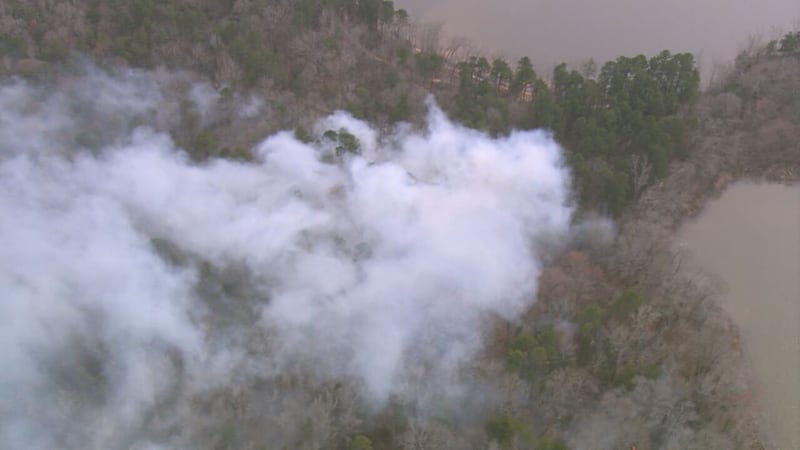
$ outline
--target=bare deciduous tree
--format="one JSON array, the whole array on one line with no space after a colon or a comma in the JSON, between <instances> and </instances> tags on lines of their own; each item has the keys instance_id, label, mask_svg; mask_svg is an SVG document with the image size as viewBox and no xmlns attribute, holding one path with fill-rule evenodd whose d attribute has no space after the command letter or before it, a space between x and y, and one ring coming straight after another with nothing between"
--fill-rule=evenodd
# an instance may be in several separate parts
<instances>
[{"instance_id":1,"label":"bare deciduous tree","mask_svg":"<svg viewBox=\"0 0 800 450\"><path fill-rule=\"evenodd\" d=\"M650 182L652 175L652 165L646 155L642 155L638 153L633 153L631 156L631 172L634 197L637 199Z\"/></svg>"},{"instance_id":2,"label":"bare deciduous tree","mask_svg":"<svg viewBox=\"0 0 800 450\"><path fill-rule=\"evenodd\" d=\"M443 23L435 23L433 24L427 24L419 26L417 34L417 40L416 47L425 53L439 54L440 48L441 36L443 27Z\"/></svg>"}]
</instances>

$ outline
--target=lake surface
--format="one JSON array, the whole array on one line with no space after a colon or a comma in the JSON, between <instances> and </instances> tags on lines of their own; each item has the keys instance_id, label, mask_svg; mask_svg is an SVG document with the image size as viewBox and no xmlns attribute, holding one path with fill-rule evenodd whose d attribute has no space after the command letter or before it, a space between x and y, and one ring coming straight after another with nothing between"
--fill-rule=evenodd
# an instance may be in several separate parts
<instances>
[{"instance_id":1,"label":"lake surface","mask_svg":"<svg viewBox=\"0 0 800 450\"><path fill-rule=\"evenodd\" d=\"M695 262L708 272L719 277L726 287L723 304L740 327L744 340L746 354L751 363L760 395L767 428L775 442L782 450L800 449L800 186L788 187L784 185L740 183L732 186L718 199L710 201L697 220L684 225L679 234L678 244L689 248Z\"/></svg>"},{"instance_id":2,"label":"lake surface","mask_svg":"<svg viewBox=\"0 0 800 450\"><path fill-rule=\"evenodd\" d=\"M623 55L654 54L663 49L679 52L689 51L699 56L704 74L709 75L714 62L730 62L750 36L771 37L778 29L787 30L796 27L800 18L800 2L792 0L676 0L667 2L659 0L500 0L489 2L482 0L395 0L395 6L409 9L413 17L428 22L442 22L448 34L469 37L483 48L500 51L513 58L528 54L539 71L549 70L553 63L579 61L592 57L601 62Z\"/></svg>"}]
</instances>

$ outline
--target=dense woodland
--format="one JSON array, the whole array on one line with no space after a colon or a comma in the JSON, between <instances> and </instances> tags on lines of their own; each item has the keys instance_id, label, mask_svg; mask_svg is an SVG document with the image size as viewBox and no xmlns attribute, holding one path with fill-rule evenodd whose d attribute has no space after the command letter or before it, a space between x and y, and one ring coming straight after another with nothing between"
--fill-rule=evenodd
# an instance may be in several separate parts
<instances>
[{"instance_id":1,"label":"dense woodland","mask_svg":"<svg viewBox=\"0 0 800 450\"><path fill-rule=\"evenodd\" d=\"M342 107L357 116L389 125L401 121L418 122L423 112L421 98L430 89L452 117L468 126L496 134L514 129L549 128L568 149L582 204L615 214L654 180L665 176L669 162L686 154L692 122L679 114L681 107L691 103L697 96L699 77L692 54L622 57L598 67L592 60L576 71L562 64L545 76L537 75L528 56L514 61L475 55L463 40L441 43L437 28L413 27L405 10L395 10L391 1L309 1L256 1L156 2L10 2L6 8L9 20L1 43L7 55L52 62L66 59L76 50L99 57L113 57L137 67L180 67L208 75L221 86L250 88L277 96L276 108L286 121L271 124L274 129L284 128L313 113ZM220 151L215 130L188 130L193 136L183 142L198 154L214 154ZM43 8L55 17L70 18L52 23L30 19L41 16Z\"/></svg>"},{"instance_id":2,"label":"dense woodland","mask_svg":"<svg viewBox=\"0 0 800 450\"><path fill-rule=\"evenodd\" d=\"M573 448L701 449L768 448L770 438L761 433L740 351L737 331L717 306L714 287L702 276L681 271L682 257L670 248L668 233L654 220L636 220L639 198L654 202L664 185L678 189L670 171L693 158L703 141L698 134L739 120L763 98L778 98L783 94L753 87L751 68L774 64L794 64L800 52L800 33L793 33L743 54L708 94L699 92L700 76L691 53L624 56L600 65L590 60L576 68L561 63L549 74L536 74L530 56L514 61L480 55L464 40L443 38L436 27L414 24L408 13L382 0L75 0L8 0L0 4L0 45L3 72L45 82L79 72L87 57L107 67L184 70L192 79L209 80L231 106L253 95L263 98L269 113L254 118L222 113L206 121L187 95L181 101L181 120L166 126L176 140L199 162L219 156L249 160L248 148L269 132L292 128L299 139L313 139L307 131L318 117L339 108L388 129L399 122L422 123L425 96L430 92L454 120L496 136L514 129L549 128L566 149L581 215L596 213L628 218L613 241L583 237L556 252L541 277L537 301L520 323L496 322L488 333L485 353L470 370L506 398L500 406L468 418L414 413L414 403L398 397L377 412L368 408L351 381L262 379L225 387L209 398L197 399L205 415L182 433L200 448L416 449L481 448L551 450ZM337 140L342 150L358 152L358 144L347 130L331 130L325 138ZM97 136L79 136L89 147ZM224 276L209 268L209 278Z\"/></svg>"}]
</instances>

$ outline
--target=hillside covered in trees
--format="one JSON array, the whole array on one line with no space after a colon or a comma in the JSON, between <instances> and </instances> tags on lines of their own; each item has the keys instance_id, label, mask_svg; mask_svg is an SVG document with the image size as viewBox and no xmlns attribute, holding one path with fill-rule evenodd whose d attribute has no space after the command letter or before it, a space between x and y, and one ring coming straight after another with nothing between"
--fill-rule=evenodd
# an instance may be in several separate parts
<instances>
[{"instance_id":1,"label":"hillside covered in trees","mask_svg":"<svg viewBox=\"0 0 800 450\"><path fill-rule=\"evenodd\" d=\"M224 378L202 394L188 395L188 363L173 355L163 358L176 382L129 431L95 429L48 419L67 448L99 448L110 443L127 448L153 441L163 448L450 449L692 449L771 448L763 432L736 330L717 303L718 292L708 278L682 270L683 257L670 247L670 229L729 179L752 172L786 179L799 177L783 150L797 136L788 122L797 115L800 36L796 32L740 55L730 71L705 94L691 53L623 56L599 65L590 60L577 69L560 63L549 74L537 74L529 57L513 61L477 54L465 41L441 38L438 28L414 24L406 12L382 0L78 0L74 1L8 0L0 4L0 50L6 87L21 82L43 89L40 98L56 97L98 71L116 76L129 68L152 77L161 91L157 108L113 116L84 98L66 103L80 125L78 132L59 131L58 138L99 154L116 143L114 132L145 126L167 133L197 168L254 164L260 140L273 133L290 129L297 140L328 149L331 165L369 149L357 130L340 127L318 130L317 120L340 109L390 135L400 127L424 127L430 93L452 120L483 133L481 138L506 137L514 130L547 129L564 148L579 217L609 216L619 219L617 230L604 221L577 222L572 236L547 245L536 298L519 318L485 316L481 352L458 369L473 391L454 403L427 392L428 398L396 395L377 405L364 393L363 379L321 376L313 366ZM204 334L241 348L252 360L269 359L278 346L272 331L260 329L253 310L261 274L223 261L203 260L169 239L153 238L149 245L174 267L193 266L200 275L197 289L213 317L203 324ZM77 358L51 369L64 376L55 384L65 409L87 418L114 400L93 393L113 383L113 357L103 343L79 336L73 343ZM24 433L16 429L0 433L7 440ZM0 408L0 422L14 412ZM753 153L769 145L768 156ZM370 253L357 245L352 254ZM118 93L126 102L137 96Z\"/></svg>"}]
</instances>

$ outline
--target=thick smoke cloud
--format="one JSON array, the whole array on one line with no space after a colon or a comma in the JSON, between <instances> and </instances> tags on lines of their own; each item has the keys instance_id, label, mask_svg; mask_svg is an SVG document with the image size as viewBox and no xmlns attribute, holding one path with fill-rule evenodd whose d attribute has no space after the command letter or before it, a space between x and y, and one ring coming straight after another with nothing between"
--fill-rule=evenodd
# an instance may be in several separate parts
<instances>
[{"instance_id":1,"label":"thick smoke cloud","mask_svg":"<svg viewBox=\"0 0 800 450\"><path fill-rule=\"evenodd\" d=\"M558 145L544 132L520 132L496 139L452 124L433 103L424 132L402 127L389 135L340 112L318 122L316 143L300 143L288 132L268 137L254 149L256 163L219 160L196 164L159 129L179 108L153 75L134 72L113 76L91 73L50 89L12 81L0 87L0 312L0 446L12 448L106 448L160 441L157 434L192 411L159 416L158 409L222 385L285 373L308 372L321 379L354 378L364 386L364 395L375 402L426 390L440 396L458 395L457 371L481 349L482 320L493 315L513 320L535 299L540 244L567 231L571 213L568 203L568 176ZM324 131L346 129L360 140L360 153L342 152ZM210 118L217 98L207 85L188 91Z\"/></svg>"}]
</instances>

